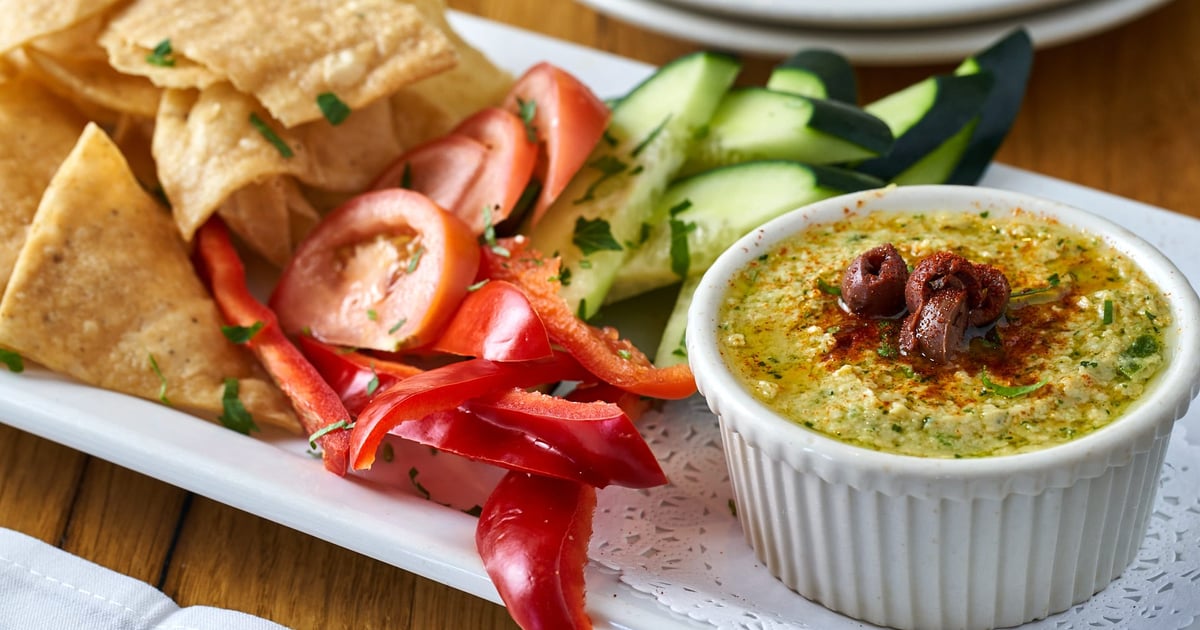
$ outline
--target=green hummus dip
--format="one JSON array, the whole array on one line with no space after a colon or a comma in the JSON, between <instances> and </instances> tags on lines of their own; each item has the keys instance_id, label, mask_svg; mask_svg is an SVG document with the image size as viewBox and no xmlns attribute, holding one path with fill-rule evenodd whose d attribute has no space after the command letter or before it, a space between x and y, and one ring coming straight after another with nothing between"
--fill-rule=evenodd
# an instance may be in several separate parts
<instances>
[{"instance_id":1,"label":"green hummus dip","mask_svg":"<svg viewBox=\"0 0 1200 630\"><path fill-rule=\"evenodd\" d=\"M1057 445L1107 425L1143 394L1165 361L1163 332L1171 327L1169 307L1158 289L1133 262L1100 239L1032 215L994 218L985 213L936 212L917 214L879 212L811 228L756 259L734 278L722 309L718 342L726 363L754 396L787 418L836 439L872 449L915 456L950 458L1013 454ZM867 319L850 314L839 305L838 288L843 270L862 252L890 241L910 267L937 251L952 251L975 263L988 263L1005 272L1013 292L1006 312L994 326L968 332L967 349L948 364L939 364L898 351L899 319Z\"/></svg>"}]
</instances>

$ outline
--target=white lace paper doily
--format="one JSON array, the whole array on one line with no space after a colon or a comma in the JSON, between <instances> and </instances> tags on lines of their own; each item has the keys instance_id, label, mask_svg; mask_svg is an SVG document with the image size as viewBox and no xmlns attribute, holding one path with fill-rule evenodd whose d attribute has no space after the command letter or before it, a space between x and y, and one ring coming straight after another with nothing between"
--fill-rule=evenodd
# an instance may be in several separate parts
<instances>
[{"instance_id":1,"label":"white lace paper doily","mask_svg":"<svg viewBox=\"0 0 1200 630\"><path fill-rule=\"evenodd\" d=\"M672 611L719 628L831 630L872 627L833 612L790 591L757 562L732 509L733 496L722 451L717 421L699 397L667 405L661 414L648 414L638 423L673 483L646 491L612 487L600 492L589 556L595 562L616 572L623 583L652 597ZM1060 630L1065 628L1182 630L1200 617L1200 445L1188 443L1179 425L1171 442L1147 535L1133 564L1110 586L1086 602L1060 614L1022 626L1022 630Z\"/></svg>"}]
</instances>

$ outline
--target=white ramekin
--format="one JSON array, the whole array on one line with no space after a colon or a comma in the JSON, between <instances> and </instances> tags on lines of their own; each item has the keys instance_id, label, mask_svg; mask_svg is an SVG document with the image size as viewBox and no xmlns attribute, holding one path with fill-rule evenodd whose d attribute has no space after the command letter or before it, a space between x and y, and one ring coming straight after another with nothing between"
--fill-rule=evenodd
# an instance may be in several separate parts
<instances>
[{"instance_id":1,"label":"white ramekin","mask_svg":"<svg viewBox=\"0 0 1200 630\"><path fill-rule=\"evenodd\" d=\"M805 597L857 619L898 628L990 628L1016 625L1067 609L1107 586L1134 558L1145 531L1173 422L1182 416L1200 386L1200 300L1182 273L1152 246L1122 228L1082 210L1023 194L975 187L917 186L890 188L843 196L804 207L770 222L740 240L715 262L696 291L686 334L689 357L701 393L718 416L740 521L749 543L772 574ZM726 367L717 346L718 314L732 276L753 259L808 226L874 211L960 210L1004 215L1016 209L1055 218L1061 223L1100 236L1140 265L1168 298L1175 326L1167 334L1168 362L1150 391L1121 418L1104 428L1059 446L1024 454L968 460L921 458L872 451L831 439L778 416L746 391Z\"/></svg>"}]
</instances>

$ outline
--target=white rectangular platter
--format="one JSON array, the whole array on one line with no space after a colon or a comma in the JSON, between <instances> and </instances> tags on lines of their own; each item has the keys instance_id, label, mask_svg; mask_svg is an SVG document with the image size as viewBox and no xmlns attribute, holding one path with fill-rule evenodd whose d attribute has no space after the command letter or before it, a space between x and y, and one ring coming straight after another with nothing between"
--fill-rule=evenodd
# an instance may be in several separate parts
<instances>
[{"instance_id":1,"label":"white rectangular platter","mask_svg":"<svg viewBox=\"0 0 1200 630\"><path fill-rule=\"evenodd\" d=\"M390 484L331 476L307 452L303 439L270 437L249 438L154 403L84 386L33 367L18 375L0 369L0 421L495 602L499 600L474 550L474 517L420 497L406 482ZM1196 286L1200 280L1200 253L1193 244L1200 239L1200 221L1086 188L996 164L989 172L983 184L1040 195L1085 208L1125 225L1168 254ZM453 14L453 23L465 36L514 74L541 60L550 60L584 79L603 97L621 94L652 71L649 66L461 14ZM617 573L593 561L587 572L589 612L598 627L663 629L709 627L626 585ZM746 575L735 576L747 589L774 584L742 544L732 544L724 551L731 563L747 567ZM421 482L436 495L440 484L461 485L460 465L443 456L435 463L422 463ZM773 616L788 619L790 609L802 620L813 605L784 589L745 600L779 608ZM1194 409L1183 421L1193 441L1200 437L1200 409ZM485 497L489 476L484 475L466 495ZM699 474L712 476L710 486L724 482L723 464ZM829 623L850 629L864 626L839 616ZM778 627L749 618L747 627ZM721 531L725 543L741 534ZM795 627L831 627L798 621ZM597 537L616 538L601 529Z\"/></svg>"}]
</instances>

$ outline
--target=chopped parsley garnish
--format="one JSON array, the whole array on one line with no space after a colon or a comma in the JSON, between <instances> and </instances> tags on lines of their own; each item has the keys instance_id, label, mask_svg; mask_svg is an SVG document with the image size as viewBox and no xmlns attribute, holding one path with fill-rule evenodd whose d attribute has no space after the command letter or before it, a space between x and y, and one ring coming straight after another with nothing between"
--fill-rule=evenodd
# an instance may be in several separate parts
<instances>
[{"instance_id":1,"label":"chopped parsley garnish","mask_svg":"<svg viewBox=\"0 0 1200 630\"><path fill-rule=\"evenodd\" d=\"M278 136L274 130L255 113L252 112L249 116L249 122L280 154L283 158L292 158L294 154L291 148Z\"/></svg>"},{"instance_id":2,"label":"chopped parsley garnish","mask_svg":"<svg viewBox=\"0 0 1200 630\"><path fill-rule=\"evenodd\" d=\"M632 157L636 157L646 149L663 130L671 118L671 115L668 115L632 150L631 155Z\"/></svg>"},{"instance_id":3,"label":"chopped parsley garnish","mask_svg":"<svg viewBox=\"0 0 1200 630\"><path fill-rule=\"evenodd\" d=\"M378 388L380 384L378 376L373 364L371 366L371 372L372 376L366 387L366 394L369 396L373 395Z\"/></svg>"},{"instance_id":4,"label":"chopped parsley garnish","mask_svg":"<svg viewBox=\"0 0 1200 630\"><path fill-rule=\"evenodd\" d=\"M673 206L668 210L669 216L674 217L693 206L691 200L685 198L683 201Z\"/></svg>"},{"instance_id":5,"label":"chopped parsley garnish","mask_svg":"<svg viewBox=\"0 0 1200 630\"><path fill-rule=\"evenodd\" d=\"M625 360L629 360L632 358L632 354L629 350L621 348L623 349L617 349L616 353L619 357Z\"/></svg>"},{"instance_id":6,"label":"chopped parsley garnish","mask_svg":"<svg viewBox=\"0 0 1200 630\"><path fill-rule=\"evenodd\" d=\"M672 271L681 278L686 278L690 267L690 256L688 234L698 228L695 222L685 222L671 217L669 224L671 238L669 251Z\"/></svg>"},{"instance_id":7,"label":"chopped parsley garnish","mask_svg":"<svg viewBox=\"0 0 1200 630\"><path fill-rule=\"evenodd\" d=\"M16 373L20 373L24 371L24 365L22 357L18 353L0 348L0 363L4 363L9 371ZM152 355L150 360L154 361Z\"/></svg>"},{"instance_id":8,"label":"chopped parsley garnish","mask_svg":"<svg viewBox=\"0 0 1200 630\"><path fill-rule=\"evenodd\" d=\"M688 356L686 345L686 331L685 334L681 336L680 341L677 347L672 351L672 355L685 358Z\"/></svg>"},{"instance_id":9,"label":"chopped parsley garnish","mask_svg":"<svg viewBox=\"0 0 1200 630\"><path fill-rule=\"evenodd\" d=\"M249 327L239 326L221 326L222 334L231 342L237 344L245 344L252 340L256 335L266 324L262 321L257 321Z\"/></svg>"},{"instance_id":10,"label":"chopped parsley garnish","mask_svg":"<svg viewBox=\"0 0 1200 630\"><path fill-rule=\"evenodd\" d=\"M412 189L412 172L410 163L405 163L401 176L399 187L403 189Z\"/></svg>"},{"instance_id":11,"label":"chopped parsley garnish","mask_svg":"<svg viewBox=\"0 0 1200 630\"><path fill-rule=\"evenodd\" d=\"M316 99L317 104L324 117L331 125L336 126L344 122L351 112L350 107L340 100L336 95L331 92L326 92L318 95Z\"/></svg>"},{"instance_id":12,"label":"chopped parsley garnish","mask_svg":"<svg viewBox=\"0 0 1200 630\"><path fill-rule=\"evenodd\" d=\"M557 279L562 286L569 286L572 276L571 270L567 267L563 267L557 277Z\"/></svg>"},{"instance_id":13,"label":"chopped parsley garnish","mask_svg":"<svg viewBox=\"0 0 1200 630\"><path fill-rule=\"evenodd\" d=\"M527 214L536 202L542 190L542 183L535 178L531 177L515 204L510 214L511 217L522 217Z\"/></svg>"},{"instance_id":14,"label":"chopped parsley garnish","mask_svg":"<svg viewBox=\"0 0 1200 630\"><path fill-rule=\"evenodd\" d=\"M157 44L150 54L147 55L145 59L148 64L163 67L171 67L175 66L176 61L173 56L174 52L169 38L161 41Z\"/></svg>"},{"instance_id":15,"label":"chopped parsley garnish","mask_svg":"<svg viewBox=\"0 0 1200 630\"><path fill-rule=\"evenodd\" d=\"M827 283L824 279L818 278L818 289L822 292L830 295L839 296L841 295L841 290L839 286L834 285Z\"/></svg>"},{"instance_id":16,"label":"chopped parsley garnish","mask_svg":"<svg viewBox=\"0 0 1200 630\"><path fill-rule=\"evenodd\" d=\"M371 321L377 321L378 317L377 311L373 309L368 309L366 312L367 318Z\"/></svg>"},{"instance_id":17,"label":"chopped parsley garnish","mask_svg":"<svg viewBox=\"0 0 1200 630\"><path fill-rule=\"evenodd\" d=\"M524 100L518 97L517 99L518 109L518 114L524 125L527 141L534 144L538 141L537 134L537 129L534 123L534 119L538 108L535 100Z\"/></svg>"},{"instance_id":18,"label":"chopped parsley garnish","mask_svg":"<svg viewBox=\"0 0 1200 630\"><path fill-rule=\"evenodd\" d=\"M485 227L481 238L493 253L503 257L510 257L511 253L508 249L498 244L496 238L495 226L493 222L493 211L492 206L486 205L483 209L483 213L485 221Z\"/></svg>"},{"instance_id":19,"label":"chopped parsley garnish","mask_svg":"<svg viewBox=\"0 0 1200 630\"><path fill-rule=\"evenodd\" d=\"M431 499L431 494L417 479L419 472L416 467L411 467L408 473L409 478L415 489L426 499Z\"/></svg>"},{"instance_id":20,"label":"chopped parsley garnish","mask_svg":"<svg viewBox=\"0 0 1200 630\"><path fill-rule=\"evenodd\" d=\"M638 244L643 244L647 242L650 237L652 228L648 223L643 222L640 227L640 231L639 235Z\"/></svg>"},{"instance_id":21,"label":"chopped parsley garnish","mask_svg":"<svg viewBox=\"0 0 1200 630\"><path fill-rule=\"evenodd\" d=\"M601 174L586 190L582 197L578 198L573 202L576 204L582 203L594 199L596 190L603 182L625 171L629 166L620 160L610 155L606 155L598 158L587 164L588 167L598 170Z\"/></svg>"},{"instance_id":22,"label":"chopped parsley garnish","mask_svg":"<svg viewBox=\"0 0 1200 630\"><path fill-rule=\"evenodd\" d=\"M406 272L410 274L414 273L418 267L421 258L425 252L425 250L423 246L416 249L409 261L407 267Z\"/></svg>"},{"instance_id":23,"label":"chopped parsley garnish","mask_svg":"<svg viewBox=\"0 0 1200 630\"><path fill-rule=\"evenodd\" d=\"M252 417L238 397L240 385L236 378L226 378L224 382L224 390L222 401L224 412L217 419L228 428L247 435L252 431L259 430Z\"/></svg>"},{"instance_id":24,"label":"chopped parsley garnish","mask_svg":"<svg viewBox=\"0 0 1200 630\"><path fill-rule=\"evenodd\" d=\"M1114 307L1111 299L1107 299L1103 301L1102 322L1105 326L1113 323L1114 317Z\"/></svg>"},{"instance_id":25,"label":"chopped parsley garnish","mask_svg":"<svg viewBox=\"0 0 1200 630\"><path fill-rule=\"evenodd\" d=\"M354 423L344 419L325 426L312 433L309 437L309 442L310 448L315 449L317 441L322 437L337 430L349 430L354 427Z\"/></svg>"},{"instance_id":26,"label":"chopped parsley garnish","mask_svg":"<svg viewBox=\"0 0 1200 630\"><path fill-rule=\"evenodd\" d=\"M900 355L896 347L890 344L885 342L878 347L876 351L879 356L883 358L894 358Z\"/></svg>"},{"instance_id":27,"label":"chopped parsley garnish","mask_svg":"<svg viewBox=\"0 0 1200 630\"><path fill-rule=\"evenodd\" d=\"M155 356L152 354L148 354L149 362L152 370L160 380L160 385L158 395L158 399L164 404L171 405L166 394L168 385L167 381L156 360ZM9 368L12 369L12 364L9 364ZM13 371L18 372L21 370L14 370ZM18 356L18 360L21 358Z\"/></svg>"},{"instance_id":28,"label":"chopped parsley garnish","mask_svg":"<svg viewBox=\"0 0 1200 630\"><path fill-rule=\"evenodd\" d=\"M1144 334L1139 336L1125 349L1121 352L1121 356L1127 358L1146 358L1156 354L1159 350L1159 345L1157 340L1152 335Z\"/></svg>"},{"instance_id":29,"label":"chopped parsley garnish","mask_svg":"<svg viewBox=\"0 0 1200 630\"><path fill-rule=\"evenodd\" d=\"M609 222L603 219L596 219L590 220L583 217L577 217L572 241L582 252L586 256L598 251L607 250L622 251L622 246L613 236Z\"/></svg>"},{"instance_id":30,"label":"chopped parsley garnish","mask_svg":"<svg viewBox=\"0 0 1200 630\"><path fill-rule=\"evenodd\" d=\"M467 292L473 292L478 290L488 283L490 279L484 277L484 279L469 285L466 287Z\"/></svg>"},{"instance_id":31,"label":"chopped parsley garnish","mask_svg":"<svg viewBox=\"0 0 1200 630\"><path fill-rule=\"evenodd\" d=\"M991 381L987 373L983 371L981 375L983 385L988 391L1007 398L1012 398L1022 396L1030 393L1039 389L1048 383L1047 379L1043 379L1032 385L1016 386L1006 386L997 384Z\"/></svg>"},{"instance_id":32,"label":"chopped parsley garnish","mask_svg":"<svg viewBox=\"0 0 1200 630\"><path fill-rule=\"evenodd\" d=\"M400 318L388 331L388 335L394 334L403 327L407 320L406 318Z\"/></svg>"},{"instance_id":33,"label":"chopped parsley garnish","mask_svg":"<svg viewBox=\"0 0 1200 630\"><path fill-rule=\"evenodd\" d=\"M577 311L577 317L581 320L587 320L586 314L587 310L586 299L581 299Z\"/></svg>"}]
</instances>

